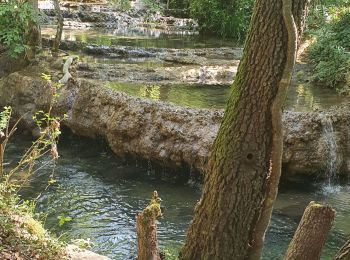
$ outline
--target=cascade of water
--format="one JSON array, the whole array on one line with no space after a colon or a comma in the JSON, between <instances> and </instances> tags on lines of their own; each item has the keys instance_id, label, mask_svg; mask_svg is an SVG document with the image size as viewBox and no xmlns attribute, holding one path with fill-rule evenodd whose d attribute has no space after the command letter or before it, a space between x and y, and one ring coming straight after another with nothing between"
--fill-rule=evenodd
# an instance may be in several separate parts
<instances>
[{"instance_id":1,"label":"cascade of water","mask_svg":"<svg viewBox=\"0 0 350 260\"><path fill-rule=\"evenodd\" d=\"M326 175L329 182L329 184L335 179L339 169L339 163L340 159L337 151L338 151L336 140L333 127L333 123L331 119L326 115L322 116L323 133L323 137L325 144L326 164Z\"/></svg>"}]
</instances>

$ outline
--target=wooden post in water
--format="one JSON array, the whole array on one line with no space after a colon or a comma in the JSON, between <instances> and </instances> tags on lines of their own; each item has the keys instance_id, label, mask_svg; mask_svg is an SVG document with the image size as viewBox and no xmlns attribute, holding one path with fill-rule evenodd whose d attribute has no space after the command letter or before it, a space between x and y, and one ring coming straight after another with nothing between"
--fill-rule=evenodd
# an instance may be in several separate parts
<instances>
[{"instance_id":1,"label":"wooden post in water","mask_svg":"<svg viewBox=\"0 0 350 260\"><path fill-rule=\"evenodd\" d=\"M156 222L157 218L161 216L160 202L161 200L158 196L157 191L154 191L153 196L150 203L142 212L137 215L136 220L137 239L138 245L138 255L137 260L159 260L161 259L159 251L158 243L157 238L157 227Z\"/></svg>"},{"instance_id":2,"label":"wooden post in water","mask_svg":"<svg viewBox=\"0 0 350 260\"><path fill-rule=\"evenodd\" d=\"M288 248L284 260L320 260L321 252L326 240L328 234L331 228L335 215L335 211L331 207L322 205L312 201L305 210L302 218L291 242Z\"/></svg>"}]
</instances>

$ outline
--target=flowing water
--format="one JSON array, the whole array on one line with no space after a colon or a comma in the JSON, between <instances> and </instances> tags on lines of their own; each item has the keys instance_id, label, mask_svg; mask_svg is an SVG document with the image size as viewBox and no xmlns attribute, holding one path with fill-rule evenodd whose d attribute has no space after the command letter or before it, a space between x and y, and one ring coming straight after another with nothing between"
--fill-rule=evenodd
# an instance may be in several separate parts
<instances>
[{"instance_id":1,"label":"flowing water","mask_svg":"<svg viewBox=\"0 0 350 260\"><path fill-rule=\"evenodd\" d=\"M326 173L329 183L330 183L335 180L337 174L339 170L340 164L341 159L340 161L337 145L333 127L333 124L330 118L326 115L321 114L322 118L323 130L323 136L326 154L327 162L327 166Z\"/></svg>"},{"instance_id":2,"label":"flowing water","mask_svg":"<svg viewBox=\"0 0 350 260\"><path fill-rule=\"evenodd\" d=\"M150 167L143 168L133 163L129 165L116 158L103 145L73 137L75 139L65 138L60 145L60 158L55 170L57 183L43 192L37 205L38 211L47 213L46 226L58 235L62 235L68 239L77 238L90 238L93 243L92 250L115 259L134 259L136 254L135 215L145 207L153 190L157 190L162 198L164 217L160 219L158 228L161 247L177 252L184 240L186 228L192 217L193 208L200 195L200 190L189 186L180 181L169 181L173 178L159 178L154 176ZM330 259L350 234L350 186L346 184L324 183L309 184L301 183L282 183L266 240L264 259L281 259L302 215L303 210L312 199L332 205L337 211L337 217L324 251L322 259ZM158 30L122 31L65 30L64 39L104 45L115 44L142 47L177 48L234 47L232 43L185 34L173 35L163 34ZM220 86L200 86L178 85L164 86L129 83L109 82L108 86L116 90L144 98L174 103L182 106L202 108L224 108L230 93L230 87ZM297 111L308 111L327 108L348 99L335 95L333 91L315 87L297 84L290 87L286 103L286 109ZM328 171L331 178L338 169L337 148L331 121L325 117L323 128L325 143L327 149ZM31 183L22 193L25 198L33 198L45 189L51 171L47 168L37 174ZM102 57L84 56L88 62L108 63L123 62L143 64L147 66L165 66L153 60L141 59L118 61ZM9 157L18 158L21 150L28 144L28 140L19 137L9 148ZM70 216L72 220L59 227L57 218L58 215ZM43 35L52 34L52 28L44 28ZM163 173L167 177L167 169Z\"/></svg>"},{"instance_id":3,"label":"flowing water","mask_svg":"<svg viewBox=\"0 0 350 260\"><path fill-rule=\"evenodd\" d=\"M146 205L153 190L157 190L161 196L164 216L159 222L158 227L160 246L176 253L184 241L186 229L192 217L192 210L200 195L200 190L184 184L155 177L149 169L137 166L135 162L129 165L116 158L103 144L75 137L65 136L59 146L60 158L55 170L56 183L44 191L49 176L52 172L49 166L40 171L22 193L25 198L33 198L42 193L37 205L37 211L47 213L46 227L67 239L80 238L91 239L93 251L106 255L113 259L135 259L136 250L135 223L135 217ZM350 222L347 218L350 214L350 185L307 184L301 183L282 183L276 204L271 224L267 235L264 259L281 259L302 215L303 210L312 199L331 204L337 211L337 217L324 251L322 259L330 259L350 234ZM21 153L30 143L29 139L22 136L11 143L8 150L8 159L13 161L19 158ZM62 215L73 219L59 227L57 217Z\"/></svg>"},{"instance_id":4,"label":"flowing water","mask_svg":"<svg viewBox=\"0 0 350 260\"><path fill-rule=\"evenodd\" d=\"M166 34L154 29L116 31L100 30L65 29L63 33L63 39L82 42L90 44L107 45L122 45L138 47L177 48L208 48L231 47L238 47L237 43L219 39L184 33L182 34ZM145 86L144 84L109 82L109 86L117 90L141 97L157 100L169 102L184 106L202 108L225 108L230 92L230 88L226 86L191 86L182 84L170 86L157 86L157 84L150 86ZM293 84L289 89L285 105L286 109L290 110L303 112L318 109L326 109L332 106L348 100L348 97L342 97L336 94L331 90L307 84ZM152 68L159 66L174 66L154 58L141 58L111 59L103 56L99 57L81 54L72 52L72 54L78 54L83 62L94 63L105 63L109 64L122 63L132 63ZM53 27L46 27L41 30L44 37L52 37L55 35Z\"/></svg>"}]
</instances>

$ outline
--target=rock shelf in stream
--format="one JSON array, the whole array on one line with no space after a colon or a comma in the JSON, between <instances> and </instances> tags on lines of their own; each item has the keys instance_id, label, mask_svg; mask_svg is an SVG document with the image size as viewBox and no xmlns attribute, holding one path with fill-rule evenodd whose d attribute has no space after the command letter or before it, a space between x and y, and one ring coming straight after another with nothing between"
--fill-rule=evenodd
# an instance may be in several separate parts
<instances>
[{"instance_id":1,"label":"rock shelf in stream","mask_svg":"<svg viewBox=\"0 0 350 260\"><path fill-rule=\"evenodd\" d=\"M54 107L54 112L59 115L68 114L68 119L63 123L79 135L91 137L102 137L107 141L113 151L119 156L134 155L157 162L170 167L188 167L200 171L204 171L208 160L209 151L218 130L223 114L223 110L191 109L160 102L137 98L113 90L102 85L84 80L75 80L62 88L59 103ZM330 162L337 173L350 174L350 111L350 103L324 111L304 112L285 112L283 117L284 123L284 147L283 160L284 174L291 175L298 174L311 175L318 174L326 178ZM35 111L48 108L49 99L49 91L40 77L43 71L57 77L57 72L44 61L37 66L32 66L3 78L0 81L0 105L11 105L17 115L25 115L23 120L29 128L33 128L32 116ZM325 116L328 124L333 124L332 133L325 134ZM329 151L329 134L331 136L337 151ZM336 152L336 160L332 155Z\"/></svg>"},{"instance_id":2,"label":"rock shelf in stream","mask_svg":"<svg viewBox=\"0 0 350 260\"><path fill-rule=\"evenodd\" d=\"M77 51L81 50L88 55L89 62L80 62L77 68L79 72L79 77L90 79L96 79L108 81L133 82L145 83L168 84L192 84L215 85L228 85L232 84L234 75L236 74L238 65L242 54L242 48L215 48L189 49L153 48L147 48L127 46L113 46L87 45L83 43L74 41L63 41L60 49ZM95 57L104 57L115 64L109 64L90 62ZM50 40L45 40L45 44L50 44ZM151 62L156 66L146 66ZM144 62L132 62L136 60Z\"/></svg>"},{"instance_id":3,"label":"rock shelf in stream","mask_svg":"<svg viewBox=\"0 0 350 260\"><path fill-rule=\"evenodd\" d=\"M74 41L65 40L61 42L60 49L68 51L81 51L86 54L100 56L105 56L111 58L141 58L156 57L162 60L180 63L195 64L202 64L211 60L221 60L225 61L240 60L242 56L243 49L238 47L234 48L227 47L217 48L184 49L164 48L151 48L127 46L113 45L109 46L103 45L90 44ZM53 40L44 38L42 43L47 46L51 46Z\"/></svg>"},{"instance_id":4,"label":"rock shelf in stream","mask_svg":"<svg viewBox=\"0 0 350 260\"><path fill-rule=\"evenodd\" d=\"M137 10L133 9L126 12L118 11L106 6L100 7L96 6L95 10L88 10L85 8L80 7L78 10L62 8L62 15L65 20L64 25L73 28L89 28L93 27L102 28L116 29L124 27L135 28L137 27L142 28L148 28L153 27L164 32L175 33L182 33L186 31L189 33L197 33L198 28L198 24L195 20L186 18L178 18L171 16L163 16L158 13L150 12L146 10ZM55 18L55 13L53 9L42 9L42 10L46 16L45 24L50 24Z\"/></svg>"}]
</instances>

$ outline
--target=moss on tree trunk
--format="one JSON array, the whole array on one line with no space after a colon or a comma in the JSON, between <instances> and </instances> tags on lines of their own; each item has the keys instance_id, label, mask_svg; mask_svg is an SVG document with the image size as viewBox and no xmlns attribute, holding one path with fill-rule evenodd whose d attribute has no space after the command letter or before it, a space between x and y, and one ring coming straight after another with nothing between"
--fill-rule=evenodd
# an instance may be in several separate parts
<instances>
[{"instance_id":1,"label":"moss on tree trunk","mask_svg":"<svg viewBox=\"0 0 350 260\"><path fill-rule=\"evenodd\" d=\"M273 150L273 133L282 129L273 128L273 106L276 102L280 105L274 108L280 112L282 103L280 99L284 95L278 95L282 81L288 85L291 75L284 75L285 68L289 66L288 57L288 29L283 16L283 5L282 0L256 0L252 20L243 55L223 120L219 132L212 148L208 169L205 175L202 197L195 209L194 218L189 228L185 245L180 254L180 259L245 259L249 257L250 248L255 242L254 233L263 214L270 214L269 209L264 213L263 203L268 195L268 190L275 187L269 187L271 168L275 163L280 164L280 156L271 157ZM308 0L294 0L290 6L295 22L295 26L301 31ZM272 185L278 185L279 175L276 180ZM270 197L272 201L276 198ZM267 226L268 222L263 224ZM259 258L259 252L256 257Z\"/></svg>"},{"instance_id":2,"label":"moss on tree trunk","mask_svg":"<svg viewBox=\"0 0 350 260\"><path fill-rule=\"evenodd\" d=\"M158 246L157 235L157 229L156 220L161 214L160 203L160 199L156 191L155 191L152 198L151 202L143 211L143 212L138 214L136 218L137 239L138 243L138 255L137 260L160 260L160 254Z\"/></svg>"}]
</instances>

